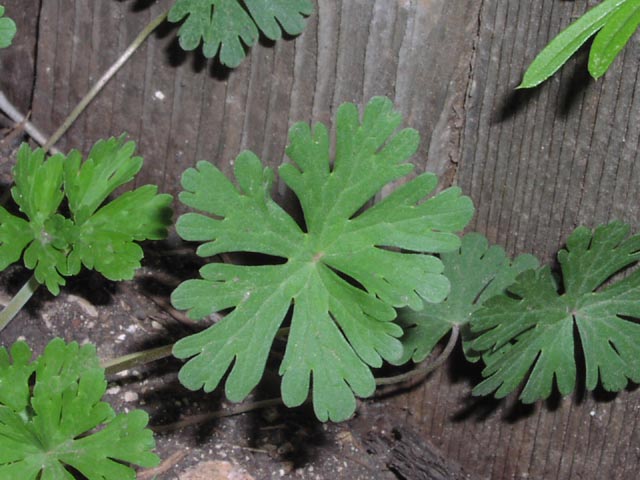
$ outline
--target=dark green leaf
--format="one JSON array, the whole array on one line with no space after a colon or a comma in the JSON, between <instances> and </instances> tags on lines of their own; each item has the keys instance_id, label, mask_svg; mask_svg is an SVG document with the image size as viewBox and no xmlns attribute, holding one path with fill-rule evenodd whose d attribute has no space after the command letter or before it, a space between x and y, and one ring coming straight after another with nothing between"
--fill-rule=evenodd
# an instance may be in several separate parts
<instances>
[{"instance_id":1,"label":"dark green leaf","mask_svg":"<svg viewBox=\"0 0 640 480\"><path fill-rule=\"evenodd\" d=\"M496 391L496 397L502 397L515 390L523 379L528 378L520 399L528 403L550 396L555 377L561 395L573 391L576 379L576 355L583 355L586 368L586 387L590 390L595 388L599 380L607 391L619 391L626 386L628 379L640 382L640 324L636 323L640 315L640 269L624 279L607 286L602 286L613 274L640 260L640 234L628 237L629 227L618 222L596 228L595 232L583 227L577 228L567 240L567 250L561 250L558 255L562 271L562 294L548 267L523 273L509 289L509 293L492 298L474 314L471 325L478 336L472 343L472 348L490 355L483 373L487 378L474 389L474 394L483 395ZM580 337L580 350L574 343L574 328Z\"/></svg>"},{"instance_id":2,"label":"dark green leaf","mask_svg":"<svg viewBox=\"0 0 640 480\"><path fill-rule=\"evenodd\" d=\"M220 52L220 62L230 67L237 67L245 56L245 46L249 47L255 44L261 31L268 39L276 40L281 37L281 29L293 36L301 33L305 25L304 16L311 14L314 6L310 0L246 0L242 2L238 0L177 0L169 14L169 21L178 22L187 17L179 31L180 46L186 50L193 50L203 43L203 54L210 59Z\"/></svg>"},{"instance_id":3,"label":"dark green leaf","mask_svg":"<svg viewBox=\"0 0 640 480\"><path fill-rule=\"evenodd\" d=\"M440 257L444 265L444 274L451 283L451 290L446 300L439 304L425 303L424 309L417 311L403 309L399 315L399 322L405 332L402 338L404 353L398 364L404 363L411 358L415 363L420 362L428 356L439 341L456 325L460 326L465 353L470 361L477 361L477 356L469 348L469 343L472 337L467 325L473 313L480 308L487 299L501 293L514 282L517 275L526 270L538 267L538 260L530 255L520 255L512 261L506 256L504 250L498 246L489 246L487 239L478 233L470 233L463 237L461 246L458 250L441 254Z\"/></svg>"}]
</instances>

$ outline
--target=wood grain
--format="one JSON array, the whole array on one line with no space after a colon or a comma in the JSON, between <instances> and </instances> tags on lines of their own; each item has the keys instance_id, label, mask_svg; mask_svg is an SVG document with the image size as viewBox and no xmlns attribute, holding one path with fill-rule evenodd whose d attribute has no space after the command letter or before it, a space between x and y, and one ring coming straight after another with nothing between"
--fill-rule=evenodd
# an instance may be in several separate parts
<instances>
[{"instance_id":1,"label":"wood grain","mask_svg":"<svg viewBox=\"0 0 640 480\"><path fill-rule=\"evenodd\" d=\"M638 143L640 139L640 95L636 95L640 41L635 37L602 81L594 82L585 75L586 51L582 51L563 70L535 91L514 92L526 66L553 36L595 2L551 0L319 0L303 35L274 43L265 41L251 49L239 68L230 71L194 52L185 53L176 48L175 27L166 24L140 49L60 143L62 148L87 150L98 138L128 132L146 161L139 183L158 183L162 191L177 194L181 172L201 158L212 161L228 172L241 149L252 149L273 167L283 162L287 128L297 121L331 123L338 105L346 100L364 104L373 95L388 95L405 116L405 125L418 129L423 140L415 161L418 172L428 168L442 175L444 184L457 183L474 201L478 211L470 228L481 232L513 253L533 252L548 262L573 228L619 218L638 226ZM514 399L498 402L468 397L479 370L463 365L459 355L421 387L387 400L382 406L395 414L399 423L418 430L446 456L480 478L635 479L640 466L640 399L636 387L612 397L598 392L522 407ZM8 10L20 7L25 14L16 18L21 29L37 39L37 44L22 43L20 53L0 54L0 86L26 109L33 109L33 121L45 131L52 132L100 74L151 19L169 5L170 1L52 0L44 1L4 0ZM280 184L278 194L288 202L291 197Z\"/></svg>"}]
</instances>

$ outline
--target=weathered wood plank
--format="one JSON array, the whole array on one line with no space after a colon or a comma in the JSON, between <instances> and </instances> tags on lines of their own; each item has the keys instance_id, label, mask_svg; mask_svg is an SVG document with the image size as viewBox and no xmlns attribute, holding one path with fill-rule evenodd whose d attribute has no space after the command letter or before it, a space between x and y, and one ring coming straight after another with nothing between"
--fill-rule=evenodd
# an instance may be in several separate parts
<instances>
[{"instance_id":1,"label":"weathered wood plank","mask_svg":"<svg viewBox=\"0 0 640 480\"><path fill-rule=\"evenodd\" d=\"M3 2L5 9L5 15L13 19L18 27L18 31L10 48L0 50L0 87L7 96L10 102L26 114L32 101L33 83L37 49L38 31L38 18L40 7L38 1L28 2L17 2Z\"/></svg>"}]
</instances>

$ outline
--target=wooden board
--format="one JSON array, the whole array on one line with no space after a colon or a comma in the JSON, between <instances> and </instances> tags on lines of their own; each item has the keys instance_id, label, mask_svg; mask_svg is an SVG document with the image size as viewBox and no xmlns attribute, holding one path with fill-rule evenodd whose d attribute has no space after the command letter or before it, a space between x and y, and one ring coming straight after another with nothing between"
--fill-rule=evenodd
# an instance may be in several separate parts
<instances>
[{"instance_id":1,"label":"wooden board","mask_svg":"<svg viewBox=\"0 0 640 480\"><path fill-rule=\"evenodd\" d=\"M234 157L243 149L251 149L272 166L283 162L288 128L297 121L331 123L338 105L346 100L362 104L374 95L388 95L405 116L405 125L418 129L423 142L415 161L418 172L427 169L441 174L443 186L456 182L474 201L478 211L470 228L480 231L512 253L532 252L549 261L568 233L579 224L593 225L616 217L638 226L640 168L636 166L640 126L640 96L635 94L640 43L635 37L602 81L595 82L585 77L585 51L542 87L526 93L514 91L528 62L558 31L596 2L549 0L320 0L301 37L254 46L241 66L232 72L204 59L196 52L184 53L177 49L174 26L162 26L110 83L60 143L61 148L87 151L98 138L128 132L146 161L139 183L157 183L164 192L178 193L180 173L199 159L209 159L229 172ZM465 367L458 356L421 387L379 404L397 413L398 423L416 428L447 456L481 478L635 478L640 465L640 428L636 425L640 404L637 388L611 397L600 392L557 399L528 408L511 401L472 400L468 395L479 371ZM9 12L13 7L25 13L15 17L25 35L16 40L20 53L0 53L0 86L24 109L32 108L34 124L51 133L92 84L146 24L169 5L170 1L104 0L4 0ZM280 197L288 198L281 185Z\"/></svg>"}]
</instances>

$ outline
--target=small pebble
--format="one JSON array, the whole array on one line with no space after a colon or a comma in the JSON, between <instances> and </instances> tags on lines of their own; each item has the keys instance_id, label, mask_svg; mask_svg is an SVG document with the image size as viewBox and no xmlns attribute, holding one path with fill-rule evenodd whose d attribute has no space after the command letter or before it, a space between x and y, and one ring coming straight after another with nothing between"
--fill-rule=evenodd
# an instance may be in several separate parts
<instances>
[{"instance_id":1,"label":"small pebble","mask_svg":"<svg viewBox=\"0 0 640 480\"><path fill-rule=\"evenodd\" d=\"M124 398L125 402L135 402L139 399L139 395L136 392L128 391L124 393Z\"/></svg>"}]
</instances>

